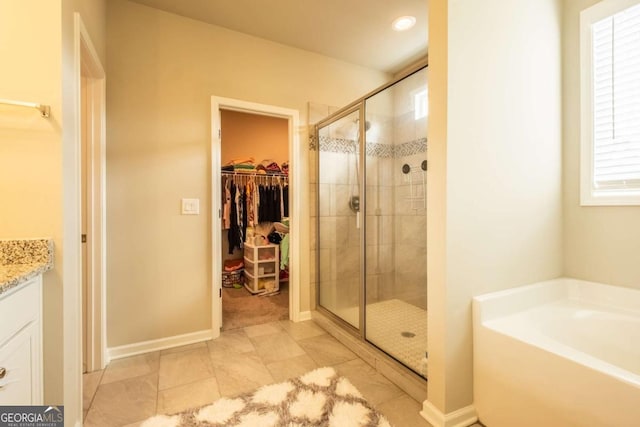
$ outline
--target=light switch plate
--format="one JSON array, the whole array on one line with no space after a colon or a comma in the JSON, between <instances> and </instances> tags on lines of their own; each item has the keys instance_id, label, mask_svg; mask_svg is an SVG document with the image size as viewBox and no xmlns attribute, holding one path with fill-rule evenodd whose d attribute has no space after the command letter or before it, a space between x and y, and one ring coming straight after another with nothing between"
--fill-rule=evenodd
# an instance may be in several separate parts
<instances>
[{"instance_id":1,"label":"light switch plate","mask_svg":"<svg viewBox=\"0 0 640 427\"><path fill-rule=\"evenodd\" d=\"M182 203L181 205L182 207L181 211L182 215L198 215L199 213L199 199L191 199L183 198L182 201L181 199Z\"/></svg>"}]
</instances>

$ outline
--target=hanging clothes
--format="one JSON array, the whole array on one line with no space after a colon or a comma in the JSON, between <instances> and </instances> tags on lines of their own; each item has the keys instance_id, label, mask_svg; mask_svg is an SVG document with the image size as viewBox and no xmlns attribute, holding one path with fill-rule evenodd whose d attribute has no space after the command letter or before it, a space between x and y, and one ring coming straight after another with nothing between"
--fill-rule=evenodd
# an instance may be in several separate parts
<instances>
[{"instance_id":1,"label":"hanging clothes","mask_svg":"<svg viewBox=\"0 0 640 427\"><path fill-rule=\"evenodd\" d=\"M258 213L258 218L259 222L277 222L281 220L282 216L282 203L281 186L277 185L260 185L259 187L260 201Z\"/></svg>"},{"instance_id":2,"label":"hanging clothes","mask_svg":"<svg viewBox=\"0 0 640 427\"><path fill-rule=\"evenodd\" d=\"M283 210L283 217L289 217L289 188L288 184L286 184L282 187L283 195L283 201L284 205Z\"/></svg>"},{"instance_id":3,"label":"hanging clothes","mask_svg":"<svg viewBox=\"0 0 640 427\"><path fill-rule=\"evenodd\" d=\"M244 213L243 210L243 191L242 186L236 185L236 195L235 199L237 216L236 217L236 221L238 229L239 244L238 248L241 249L243 246L244 239L243 218Z\"/></svg>"},{"instance_id":4,"label":"hanging clothes","mask_svg":"<svg viewBox=\"0 0 640 427\"><path fill-rule=\"evenodd\" d=\"M260 184L258 187L258 197L260 201L258 205L258 222L264 222L265 214L265 208L267 204L267 197L265 194L264 185Z\"/></svg>"},{"instance_id":5,"label":"hanging clothes","mask_svg":"<svg viewBox=\"0 0 640 427\"><path fill-rule=\"evenodd\" d=\"M252 183L253 187L253 192L252 190L253 198L253 202L252 206L254 214L254 226L258 226L259 222L259 215L260 197L259 186L254 182Z\"/></svg>"},{"instance_id":6,"label":"hanging clothes","mask_svg":"<svg viewBox=\"0 0 640 427\"><path fill-rule=\"evenodd\" d=\"M268 196L268 191L266 186L260 185L259 187L260 201L258 213L258 222L267 222L270 200Z\"/></svg>"},{"instance_id":7,"label":"hanging clothes","mask_svg":"<svg viewBox=\"0 0 640 427\"><path fill-rule=\"evenodd\" d=\"M287 267L289 263L289 233L285 234L280 243L280 269L284 271Z\"/></svg>"},{"instance_id":8,"label":"hanging clothes","mask_svg":"<svg viewBox=\"0 0 640 427\"><path fill-rule=\"evenodd\" d=\"M282 197L281 196L281 186L272 185L271 189L274 199L273 209L272 214L272 222L277 222L281 221L282 217L281 202Z\"/></svg>"},{"instance_id":9,"label":"hanging clothes","mask_svg":"<svg viewBox=\"0 0 640 427\"><path fill-rule=\"evenodd\" d=\"M288 217L289 211L289 190L286 182L282 183L278 178L269 178L270 183L258 184L253 177L242 177L243 184L237 183L229 177L223 177L223 187L222 192L223 208L222 227L229 230L229 250L231 254L235 248L242 249L247 227L255 227L264 222L279 222L284 217Z\"/></svg>"},{"instance_id":10,"label":"hanging clothes","mask_svg":"<svg viewBox=\"0 0 640 427\"><path fill-rule=\"evenodd\" d=\"M230 185L230 199L232 203L230 203L230 225L228 233L228 242L229 246L228 253L233 254L235 248L241 249L242 241L240 234L240 229L238 219L237 221L238 216L236 198L237 188L233 182Z\"/></svg>"},{"instance_id":11,"label":"hanging clothes","mask_svg":"<svg viewBox=\"0 0 640 427\"><path fill-rule=\"evenodd\" d=\"M248 224L247 193L247 185L243 185L241 188L241 193L240 202L242 207L241 224L241 229L242 243L245 237Z\"/></svg>"},{"instance_id":12,"label":"hanging clothes","mask_svg":"<svg viewBox=\"0 0 640 427\"><path fill-rule=\"evenodd\" d=\"M247 216L247 222L248 226L253 227L256 225L255 220L255 206L254 183L253 181L249 181L246 186L246 194Z\"/></svg>"},{"instance_id":13,"label":"hanging clothes","mask_svg":"<svg viewBox=\"0 0 640 427\"><path fill-rule=\"evenodd\" d=\"M279 184L278 188L280 200L280 217L284 216L284 203L283 190L283 186Z\"/></svg>"},{"instance_id":14,"label":"hanging clothes","mask_svg":"<svg viewBox=\"0 0 640 427\"><path fill-rule=\"evenodd\" d=\"M223 208L222 223L223 229L229 229L231 220L231 197L230 188L231 180L223 176L223 189L222 193L223 197Z\"/></svg>"}]
</instances>

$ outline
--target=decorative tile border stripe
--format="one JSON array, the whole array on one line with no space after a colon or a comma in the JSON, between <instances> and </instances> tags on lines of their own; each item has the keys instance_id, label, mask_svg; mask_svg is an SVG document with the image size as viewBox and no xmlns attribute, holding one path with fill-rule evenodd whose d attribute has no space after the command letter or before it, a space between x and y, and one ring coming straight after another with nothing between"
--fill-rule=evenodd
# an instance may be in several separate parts
<instances>
[{"instance_id":1,"label":"decorative tile border stripe","mask_svg":"<svg viewBox=\"0 0 640 427\"><path fill-rule=\"evenodd\" d=\"M397 158L405 157L416 154L423 153L427 151L427 138L422 138L403 143L394 147L394 157Z\"/></svg>"},{"instance_id":2,"label":"decorative tile border stripe","mask_svg":"<svg viewBox=\"0 0 640 427\"><path fill-rule=\"evenodd\" d=\"M341 138L332 138L321 136L319 145L320 147L320 151L340 153L355 154L356 152L357 142L354 140L345 139Z\"/></svg>"},{"instance_id":3,"label":"decorative tile border stripe","mask_svg":"<svg viewBox=\"0 0 640 427\"><path fill-rule=\"evenodd\" d=\"M412 141L406 142L396 146L390 144L374 143L367 143L366 150L367 156L383 158L399 158L426 152L427 150L427 138L421 138ZM310 135L309 140L309 149L313 151L318 151L351 154L356 154L356 142L353 140L337 138L320 137L319 145L314 135Z\"/></svg>"},{"instance_id":4,"label":"decorative tile border stripe","mask_svg":"<svg viewBox=\"0 0 640 427\"><path fill-rule=\"evenodd\" d=\"M366 143L366 155L368 156L382 158L394 158L394 146L390 144L372 143Z\"/></svg>"}]
</instances>

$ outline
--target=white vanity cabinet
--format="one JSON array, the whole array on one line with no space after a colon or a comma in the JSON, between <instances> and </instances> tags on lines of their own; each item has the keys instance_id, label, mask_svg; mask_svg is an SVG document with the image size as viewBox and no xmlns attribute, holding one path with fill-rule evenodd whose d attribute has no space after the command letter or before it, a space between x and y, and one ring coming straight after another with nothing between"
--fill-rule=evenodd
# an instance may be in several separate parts
<instances>
[{"instance_id":1,"label":"white vanity cabinet","mask_svg":"<svg viewBox=\"0 0 640 427\"><path fill-rule=\"evenodd\" d=\"M0 295L0 405L41 405L43 400L42 367L42 276L40 275L5 292Z\"/></svg>"}]
</instances>

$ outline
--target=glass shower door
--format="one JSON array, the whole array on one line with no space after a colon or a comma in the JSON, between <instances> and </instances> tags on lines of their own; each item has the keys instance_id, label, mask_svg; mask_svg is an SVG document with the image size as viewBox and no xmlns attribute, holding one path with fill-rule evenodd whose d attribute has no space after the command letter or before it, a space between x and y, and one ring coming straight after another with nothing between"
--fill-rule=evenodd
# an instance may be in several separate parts
<instances>
[{"instance_id":1,"label":"glass shower door","mask_svg":"<svg viewBox=\"0 0 640 427\"><path fill-rule=\"evenodd\" d=\"M320 127L318 137L318 251L318 279L319 305L355 328L360 329L361 273L360 184L361 177L360 160L359 109L355 109Z\"/></svg>"},{"instance_id":2,"label":"glass shower door","mask_svg":"<svg viewBox=\"0 0 640 427\"><path fill-rule=\"evenodd\" d=\"M427 323L426 205L427 134L427 70L423 69L365 100L366 122L371 124L366 134L366 218L366 272L365 339L421 375L426 377Z\"/></svg>"}]
</instances>

